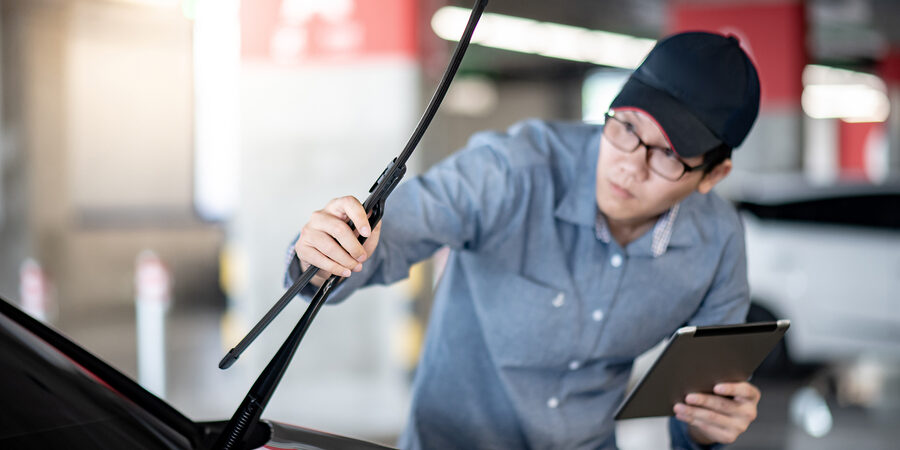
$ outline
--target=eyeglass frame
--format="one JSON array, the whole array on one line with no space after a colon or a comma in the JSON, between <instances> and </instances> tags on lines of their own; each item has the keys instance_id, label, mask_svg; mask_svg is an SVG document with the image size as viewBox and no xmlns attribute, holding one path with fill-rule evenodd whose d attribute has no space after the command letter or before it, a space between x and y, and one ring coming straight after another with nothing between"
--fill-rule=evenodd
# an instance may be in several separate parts
<instances>
[{"instance_id":1,"label":"eyeglass frame","mask_svg":"<svg viewBox=\"0 0 900 450\"><path fill-rule=\"evenodd\" d=\"M696 166L691 166L686 163L677 156L673 149L666 147L653 146L646 143L637 135L633 124L624 120L615 117L615 110L604 112L604 129L603 134L606 135L606 122L611 119L625 126L626 130L634 136L637 141L636 145L630 150L624 150L614 145L618 151L630 154L637 150L642 145L645 149L645 162L648 168L655 173L668 181L676 182L683 178L687 173L706 168L710 163L704 162ZM672 157L669 155L674 155L676 161L682 164L683 170L681 174L676 178L672 179L656 170L649 164L651 151L662 151L666 157Z\"/></svg>"}]
</instances>

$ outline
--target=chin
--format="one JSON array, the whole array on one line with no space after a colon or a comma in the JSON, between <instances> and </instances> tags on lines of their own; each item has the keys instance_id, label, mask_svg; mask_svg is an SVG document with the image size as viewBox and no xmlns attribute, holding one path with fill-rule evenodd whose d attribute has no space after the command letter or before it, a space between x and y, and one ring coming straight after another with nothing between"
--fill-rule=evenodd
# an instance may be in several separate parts
<instances>
[{"instance_id":1,"label":"chin","mask_svg":"<svg viewBox=\"0 0 900 450\"><path fill-rule=\"evenodd\" d=\"M635 210L629 207L627 203L620 200L606 198L601 194L599 194L597 204L599 209L607 219L618 221L627 221L634 218L637 215Z\"/></svg>"}]
</instances>

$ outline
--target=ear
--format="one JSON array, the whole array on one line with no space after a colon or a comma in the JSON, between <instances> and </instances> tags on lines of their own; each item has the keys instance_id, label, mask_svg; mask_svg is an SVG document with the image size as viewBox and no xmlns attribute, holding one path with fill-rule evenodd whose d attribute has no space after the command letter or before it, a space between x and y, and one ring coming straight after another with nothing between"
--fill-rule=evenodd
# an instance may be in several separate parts
<instances>
[{"instance_id":1,"label":"ear","mask_svg":"<svg viewBox=\"0 0 900 450\"><path fill-rule=\"evenodd\" d=\"M716 184L717 184L729 174L732 168L732 162L730 158L725 160L716 166L702 178L696 190L702 194L706 194L711 191Z\"/></svg>"}]
</instances>

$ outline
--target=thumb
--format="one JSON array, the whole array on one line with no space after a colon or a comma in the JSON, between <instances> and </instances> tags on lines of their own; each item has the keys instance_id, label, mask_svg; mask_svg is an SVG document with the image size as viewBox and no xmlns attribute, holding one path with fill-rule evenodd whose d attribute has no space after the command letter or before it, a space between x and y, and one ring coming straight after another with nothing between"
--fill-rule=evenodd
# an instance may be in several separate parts
<instances>
[{"instance_id":1,"label":"thumb","mask_svg":"<svg viewBox=\"0 0 900 450\"><path fill-rule=\"evenodd\" d=\"M382 223L380 220L372 231L370 235L363 244L363 247L366 253L367 257L371 256L377 246L380 236Z\"/></svg>"}]
</instances>

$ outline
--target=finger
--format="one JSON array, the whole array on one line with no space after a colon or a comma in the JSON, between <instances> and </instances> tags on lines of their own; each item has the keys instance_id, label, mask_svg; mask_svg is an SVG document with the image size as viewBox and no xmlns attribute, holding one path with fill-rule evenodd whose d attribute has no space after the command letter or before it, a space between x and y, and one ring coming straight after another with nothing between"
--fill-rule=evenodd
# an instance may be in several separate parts
<instances>
[{"instance_id":1,"label":"finger","mask_svg":"<svg viewBox=\"0 0 900 450\"><path fill-rule=\"evenodd\" d=\"M686 423L701 433L707 438L712 441L724 444L731 444L738 438L740 434L734 430L724 428L714 423L710 423L696 418L688 417L684 417L676 415L676 418Z\"/></svg>"},{"instance_id":2,"label":"finger","mask_svg":"<svg viewBox=\"0 0 900 450\"><path fill-rule=\"evenodd\" d=\"M680 415L705 422L716 424L725 429L738 428L740 420L735 417L719 413L715 411L699 407L693 407L679 402L674 409L676 415Z\"/></svg>"},{"instance_id":3,"label":"finger","mask_svg":"<svg viewBox=\"0 0 900 450\"><path fill-rule=\"evenodd\" d=\"M364 207L355 197L350 196L346 196L334 200L326 206L326 211L338 217L349 219L362 237L369 237L371 230L369 223L367 214Z\"/></svg>"},{"instance_id":4,"label":"finger","mask_svg":"<svg viewBox=\"0 0 900 450\"><path fill-rule=\"evenodd\" d=\"M306 252L306 250L301 250L304 245L301 237L294 245L295 256L299 261L301 273L305 273L313 264L303 259L300 251ZM327 272L316 266L317 272L310 281L319 287L330 274Z\"/></svg>"},{"instance_id":5,"label":"finger","mask_svg":"<svg viewBox=\"0 0 900 450\"><path fill-rule=\"evenodd\" d=\"M349 269L338 264L316 249L308 246L304 251L302 258L307 262L319 268L319 272L317 272L316 277L324 277L323 272L344 277L348 277L352 274Z\"/></svg>"},{"instance_id":6,"label":"finger","mask_svg":"<svg viewBox=\"0 0 900 450\"><path fill-rule=\"evenodd\" d=\"M359 265L359 261L348 253L331 235L326 232L309 227L304 229L301 233L301 243L298 252L298 257L305 259L308 247L314 249L322 253L331 260L347 269L351 270L355 268Z\"/></svg>"},{"instance_id":7,"label":"finger","mask_svg":"<svg viewBox=\"0 0 900 450\"><path fill-rule=\"evenodd\" d=\"M309 225L310 228L323 232L339 242L344 251L353 259L357 262L364 261L366 253L362 245L359 242L355 233L351 230L349 225L343 221L327 212L321 211L314 213ZM343 261L337 260L346 266L351 267L356 265L348 261Z\"/></svg>"},{"instance_id":8,"label":"finger","mask_svg":"<svg viewBox=\"0 0 900 450\"><path fill-rule=\"evenodd\" d=\"M322 270L318 270L317 266L317 272L310 281L313 285L317 286L321 286L332 274L326 271ZM301 271L304 272L309 269L312 265L310 263L300 260Z\"/></svg>"},{"instance_id":9,"label":"finger","mask_svg":"<svg viewBox=\"0 0 900 450\"><path fill-rule=\"evenodd\" d=\"M748 428L749 422L732 417L720 414L710 410L688 406L682 403L679 403L673 408L676 414L676 418L688 424L702 429L706 435L714 434L719 437L724 436L730 437L731 441L727 441L726 443L734 440ZM726 442L720 440L716 439L720 442Z\"/></svg>"},{"instance_id":10,"label":"finger","mask_svg":"<svg viewBox=\"0 0 900 450\"><path fill-rule=\"evenodd\" d=\"M314 248L316 249L343 267L350 270L357 272L361 270L361 263L351 255L336 241L330 235L325 235L318 239Z\"/></svg>"},{"instance_id":11,"label":"finger","mask_svg":"<svg viewBox=\"0 0 900 450\"><path fill-rule=\"evenodd\" d=\"M748 382L740 382L736 383L720 383L714 386L714 393L725 396L730 396L740 401L758 402L761 397L761 393L757 387Z\"/></svg>"},{"instance_id":12,"label":"finger","mask_svg":"<svg viewBox=\"0 0 900 450\"><path fill-rule=\"evenodd\" d=\"M371 234L364 243L363 246L367 258L371 256L378 244L381 231L381 223L380 220L373 230Z\"/></svg>"},{"instance_id":13,"label":"finger","mask_svg":"<svg viewBox=\"0 0 900 450\"><path fill-rule=\"evenodd\" d=\"M704 408L722 413L722 414L733 415L738 413L741 405L735 401L721 396L697 393L693 393L686 396L685 403L689 405Z\"/></svg>"}]
</instances>

